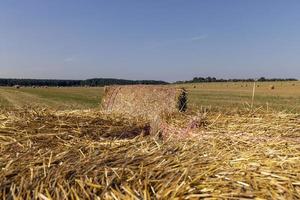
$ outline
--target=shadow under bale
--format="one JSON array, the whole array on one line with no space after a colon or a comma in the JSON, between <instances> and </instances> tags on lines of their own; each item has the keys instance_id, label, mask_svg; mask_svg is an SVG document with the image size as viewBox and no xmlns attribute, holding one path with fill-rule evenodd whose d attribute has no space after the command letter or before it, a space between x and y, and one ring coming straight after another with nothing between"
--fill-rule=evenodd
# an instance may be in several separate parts
<instances>
[{"instance_id":1,"label":"shadow under bale","mask_svg":"<svg viewBox=\"0 0 300 200\"><path fill-rule=\"evenodd\" d=\"M69 140L76 138L81 138L89 140L96 140L100 141L106 139L130 139L140 135L149 135L150 129L150 125L145 121L133 118L125 118L119 115L109 115L99 112L95 112L89 111L87 115L83 112L68 114L62 112L58 114L54 112L46 110L41 110L37 111L32 111L29 113L28 111L20 112L16 115L13 121L6 122L7 132L7 135L10 135L16 130L18 131L17 138L18 136L23 140L29 139L34 143L45 143L45 146L49 146L53 143L58 139ZM2 136L6 135L3 131ZM13 127L10 131L9 127Z\"/></svg>"}]
</instances>

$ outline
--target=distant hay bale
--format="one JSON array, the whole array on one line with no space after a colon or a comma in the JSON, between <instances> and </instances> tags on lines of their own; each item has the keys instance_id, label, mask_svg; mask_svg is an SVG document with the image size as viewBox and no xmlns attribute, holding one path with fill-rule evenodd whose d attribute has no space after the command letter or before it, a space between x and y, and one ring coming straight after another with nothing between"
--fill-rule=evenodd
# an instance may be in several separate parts
<instances>
[{"instance_id":1,"label":"distant hay bale","mask_svg":"<svg viewBox=\"0 0 300 200\"><path fill-rule=\"evenodd\" d=\"M133 116L140 116L148 118L164 113L168 114L178 112L185 111L187 107L187 93L185 89L179 89L172 87L165 86L143 85L132 85L130 86L108 86L104 88L104 96L102 100L102 109L105 111L119 114L123 114Z\"/></svg>"},{"instance_id":2,"label":"distant hay bale","mask_svg":"<svg viewBox=\"0 0 300 200\"><path fill-rule=\"evenodd\" d=\"M19 89L20 87L20 85L14 85L14 88Z\"/></svg>"},{"instance_id":3,"label":"distant hay bale","mask_svg":"<svg viewBox=\"0 0 300 200\"><path fill-rule=\"evenodd\" d=\"M270 85L270 89L273 90L275 89L275 86L274 85Z\"/></svg>"}]
</instances>

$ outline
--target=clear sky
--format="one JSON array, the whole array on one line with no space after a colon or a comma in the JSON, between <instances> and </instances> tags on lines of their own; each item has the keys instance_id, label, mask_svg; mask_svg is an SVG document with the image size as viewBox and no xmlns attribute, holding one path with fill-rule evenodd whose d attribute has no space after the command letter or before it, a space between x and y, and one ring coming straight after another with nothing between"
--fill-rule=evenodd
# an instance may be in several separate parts
<instances>
[{"instance_id":1,"label":"clear sky","mask_svg":"<svg viewBox=\"0 0 300 200\"><path fill-rule=\"evenodd\" d=\"M82 79L98 77L107 77L133 79L157 79L169 81L190 79L196 76L214 76L220 78L254 78L262 76L283 78L290 77L300 78L300 0L102 0L0 0L0 78L41 78Z\"/></svg>"}]
</instances>

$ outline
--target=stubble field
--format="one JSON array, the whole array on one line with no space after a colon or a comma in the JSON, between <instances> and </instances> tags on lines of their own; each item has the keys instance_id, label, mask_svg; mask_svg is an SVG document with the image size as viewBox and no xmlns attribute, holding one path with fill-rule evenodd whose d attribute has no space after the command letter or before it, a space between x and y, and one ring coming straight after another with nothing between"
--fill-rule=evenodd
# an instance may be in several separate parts
<instances>
[{"instance_id":1,"label":"stubble field","mask_svg":"<svg viewBox=\"0 0 300 200\"><path fill-rule=\"evenodd\" d=\"M43 106L41 107L53 108L61 110L70 109L82 109L95 108L99 107L103 93L103 88L99 87L91 88L80 87L60 88L25 88L17 89L9 87L0 87L0 108L12 109L26 106L30 107ZM231 111L241 109L247 109L251 106L252 100L253 83L238 83L205 83L193 84L177 85L177 87L184 87L188 90L189 96L189 104L191 109L197 109L201 108L210 109L217 111ZM256 108L269 109L279 111L296 112L300 112L300 81L296 82L278 82L256 83L254 105ZM275 89L269 89L273 85Z\"/></svg>"},{"instance_id":2,"label":"stubble field","mask_svg":"<svg viewBox=\"0 0 300 200\"><path fill-rule=\"evenodd\" d=\"M253 107L251 107L252 99L253 83L213 83L178 85L175 87L185 87L189 94L189 107L186 114L168 116L165 120L170 128L162 130L170 135L178 133L186 137L161 139L157 133L151 130L155 125L138 118L125 118L121 116L108 114L100 111L100 103L104 88L0 88L0 199L7 199L177 199L300 199L300 82L279 82L277 83L257 83ZM272 84L275 89L269 89Z\"/></svg>"}]
</instances>

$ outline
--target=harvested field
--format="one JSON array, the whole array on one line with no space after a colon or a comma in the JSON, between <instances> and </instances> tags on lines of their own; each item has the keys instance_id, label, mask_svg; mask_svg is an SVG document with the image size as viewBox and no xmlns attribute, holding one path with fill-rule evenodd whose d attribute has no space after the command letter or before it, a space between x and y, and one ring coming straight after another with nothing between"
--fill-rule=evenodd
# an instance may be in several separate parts
<instances>
[{"instance_id":1,"label":"harvested field","mask_svg":"<svg viewBox=\"0 0 300 200\"><path fill-rule=\"evenodd\" d=\"M241 89L240 84L228 83L213 83L190 85L185 85L189 94L189 106L186 113L165 115L161 118L146 121L141 118L125 118L119 115L109 115L100 111L99 105L104 88L0 88L0 166L0 198L5 199L135 199L196 199L200 198L225 199L300 199L300 103L299 82L293 83L272 83L276 89L270 90L270 83L259 83L260 87L256 89L254 108L250 108L252 90L251 83Z\"/></svg>"},{"instance_id":2,"label":"harvested field","mask_svg":"<svg viewBox=\"0 0 300 200\"><path fill-rule=\"evenodd\" d=\"M86 88L74 87L58 88L54 87L50 88L23 88L17 89L6 87L0 87L0 108L5 109L9 109L22 108L27 106L32 107L37 107L41 106L54 109L60 110L81 109L94 108L100 105L100 100L103 92L102 88Z\"/></svg>"},{"instance_id":3,"label":"harvested field","mask_svg":"<svg viewBox=\"0 0 300 200\"><path fill-rule=\"evenodd\" d=\"M95 87L89 88L82 87L42 88L23 88L17 89L4 87L0 87L0 108L11 109L18 107L33 106L43 106L60 110L81 109L90 109L99 107L102 98L104 93L104 89ZM245 83L201 83L197 84L184 84L178 85L178 88L186 87L188 94L189 109L206 109L224 112L238 112L243 109L248 109L251 104L252 98L252 87L253 83L247 83L248 87L241 88L240 85ZM254 102L254 107L260 107L265 110L283 111L295 113L300 113L300 81L294 82L259 82L257 85ZM271 91L269 87L271 83L276 89Z\"/></svg>"},{"instance_id":4,"label":"harvested field","mask_svg":"<svg viewBox=\"0 0 300 200\"><path fill-rule=\"evenodd\" d=\"M244 112L238 112L234 115L215 112L205 112L196 114L201 118L201 125L196 127L197 134L190 138L178 140L163 140L148 134L150 125L138 118L127 119L117 116L106 115L98 111L93 110L79 111L58 111L35 109L11 111L1 112L0 117L0 198L13 199L100 199L193 199L203 198L228 199L300 199L300 114L289 114L282 112L266 112L261 110ZM196 113L188 113L183 116L173 116L166 120L175 127L182 127Z\"/></svg>"}]
</instances>

